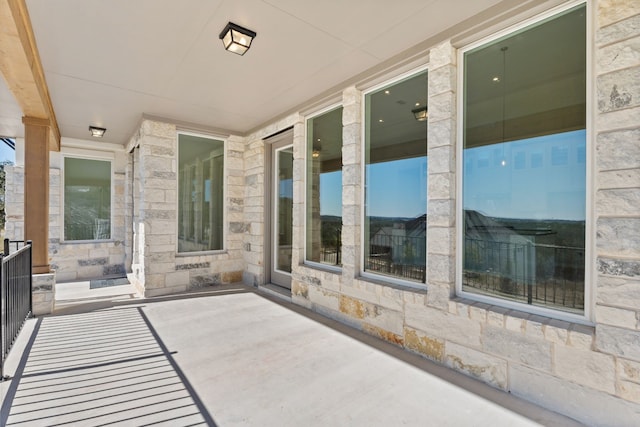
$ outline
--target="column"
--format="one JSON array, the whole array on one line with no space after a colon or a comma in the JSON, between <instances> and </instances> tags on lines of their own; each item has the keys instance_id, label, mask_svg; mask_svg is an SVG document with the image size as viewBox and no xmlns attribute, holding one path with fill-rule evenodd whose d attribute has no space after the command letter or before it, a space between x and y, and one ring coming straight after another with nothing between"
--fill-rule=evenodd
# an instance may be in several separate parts
<instances>
[{"instance_id":1,"label":"column","mask_svg":"<svg viewBox=\"0 0 640 427\"><path fill-rule=\"evenodd\" d=\"M33 242L32 254L33 258L33 274L49 273L48 240L49 212L49 143L50 125L49 120L29 117L22 117L25 128L25 202L24 206L25 230L25 239Z\"/></svg>"}]
</instances>

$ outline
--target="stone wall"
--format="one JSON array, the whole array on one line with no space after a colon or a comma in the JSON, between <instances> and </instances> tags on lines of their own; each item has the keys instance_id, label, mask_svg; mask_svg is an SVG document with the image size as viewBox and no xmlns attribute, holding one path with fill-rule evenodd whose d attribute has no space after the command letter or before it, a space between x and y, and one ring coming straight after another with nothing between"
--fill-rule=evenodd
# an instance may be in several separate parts
<instances>
[{"instance_id":1,"label":"stone wall","mask_svg":"<svg viewBox=\"0 0 640 427\"><path fill-rule=\"evenodd\" d=\"M105 277L121 277L126 275L124 242L125 232L124 212L125 202L125 175L126 157L123 151L114 152L111 160L112 174L112 210L111 237L108 241L84 242L64 241L63 234L63 211L62 164L63 159L60 153L51 153L49 224L49 254L51 269L56 272L56 281L62 282Z\"/></svg>"},{"instance_id":2,"label":"stone wall","mask_svg":"<svg viewBox=\"0 0 640 427\"><path fill-rule=\"evenodd\" d=\"M640 402L640 1L600 0L597 9L595 35L595 72L596 100L593 138L595 142L595 159L594 194L596 237L595 255L597 272L595 292L595 349L599 358L607 357L607 363L614 363L614 378L606 378L607 391L628 400Z\"/></svg>"},{"instance_id":3,"label":"stone wall","mask_svg":"<svg viewBox=\"0 0 640 427\"><path fill-rule=\"evenodd\" d=\"M300 162L299 142L304 140L303 117L299 114L293 114L250 135L239 141L243 141L245 149L243 158L244 162L244 169L238 177L228 177L235 184L240 186L243 190L244 224L245 230L242 241L243 260L244 262L243 283L255 286L265 284L267 275L265 271L265 221L266 217L265 206L267 202L265 198L265 175L270 170L265 164L267 146L264 140L270 136L292 127L294 128L294 140L299 141L298 148L294 148L294 195L294 203L300 203L301 191L305 191L300 186L300 177L304 170L304 162ZM300 234L301 224L295 224L298 230L294 233L294 246L300 242L295 240L295 236ZM300 257L298 248L294 257ZM296 219L294 214L294 222L301 219ZM294 265L299 261L293 261Z\"/></svg>"},{"instance_id":4,"label":"stone wall","mask_svg":"<svg viewBox=\"0 0 640 427\"><path fill-rule=\"evenodd\" d=\"M51 270L56 272L56 281L62 282L96 278L108 276L124 276L126 269L126 260L124 246L125 227L124 216L125 196L124 153L117 153L112 161L113 194L112 201L112 237L109 241L95 242L75 242L63 240L63 217L62 206L63 194L61 170L62 156L59 152L50 154L49 192L49 261ZM6 208L7 220L5 236L12 240L24 240L24 166L11 166L7 168L6 199Z\"/></svg>"},{"instance_id":5,"label":"stone wall","mask_svg":"<svg viewBox=\"0 0 640 427\"><path fill-rule=\"evenodd\" d=\"M427 242L427 289L414 289L361 278L361 209L362 175L361 94L354 86L343 90L343 267L340 273L304 265L300 256L293 265L292 301L412 351L499 388L580 420L590 425L630 425L640 417L640 102L640 5L636 2L600 1L593 10L597 23L594 49L596 100L590 143L594 161L589 173L591 198L595 211L593 239L596 252L591 265L594 273L587 285L592 291L593 326L589 326L471 301L456 297L456 143L457 52L448 41L429 51L429 172ZM294 192L295 214L300 222L304 216L302 195ZM294 248L303 248L304 233L295 232ZM304 152L305 140L294 139L294 153ZM298 186L304 186L304 171L293 174ZM256 160L253 169L258 176L262 166ZM252 267L258 275L262 273L257 263Z\"/></svg>"},{"instance_id":6,"label":"stone wall","mask_svg":"<svg viewBox=\"0 0 640 427\"><path fill-rule=\"evenodd\" d=\"M193 255L177 253L178 226L177 222L178 184L177 180L178 162L177 128L173 124L144 120L135 136L129 142L127 152L131 152L128 170L130 184L133 227L131 236L127 237L132 246L132 263L130 279L146 297L177 293L204 286L241 281L244 262L242 255L243 235L246 229L242 208L244 195L243 168L244 145L238 137L229 137L226 142L225 171L227 178L225 198L227 232L224 251Z\"/></svg>"}]
</instances>

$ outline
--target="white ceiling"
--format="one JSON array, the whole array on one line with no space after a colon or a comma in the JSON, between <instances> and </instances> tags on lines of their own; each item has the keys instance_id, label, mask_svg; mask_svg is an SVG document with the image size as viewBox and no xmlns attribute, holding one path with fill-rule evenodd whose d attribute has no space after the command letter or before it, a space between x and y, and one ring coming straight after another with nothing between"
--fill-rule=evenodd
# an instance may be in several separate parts
<instances>
[{"instance_id":1,"label":"white ceiling","mask_svg":"<svg viewBox=\"0 0 640 427\"><path fill-rule=\"evenodd\" d=\"M51 97L62 136L87 139L89 124L108 128L103 141L124 144L134 132L143 113L243 134L304 103L323 92L450 27L502 1L498 0L213 0L26 0ZM229 20L258 32L253 46L244 57L224 51L218 34ZM0 136L17 136L21 132L8 126L17 118L6 88L0 83Z\"/></svg>"}]
</instances>

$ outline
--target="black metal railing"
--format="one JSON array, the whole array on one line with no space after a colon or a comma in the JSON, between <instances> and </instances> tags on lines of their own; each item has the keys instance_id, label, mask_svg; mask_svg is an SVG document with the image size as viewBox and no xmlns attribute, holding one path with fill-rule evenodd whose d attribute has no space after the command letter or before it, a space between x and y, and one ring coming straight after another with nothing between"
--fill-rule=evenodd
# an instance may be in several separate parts
<instances>
[{"instance_id":1,"label":"black metal railing","mask_svg":"<svg viewBox=\"0 0 640 427\"><path fill-rule=\"evenodd\" d=\"M26 319L32 315L32 241L11 241L5 238L4 245L5 253L0 255L0 302L1 306L0 323L0 379L5 379L4 372L4 363ZM10 252L11 247L14 243L16 250Z\"/></svg>"},{"instance_id":2,"label":"black metal railing","mask_svg":"<svg viewBox=\"0 0 640 427\"><path fill-rule=\"evenodd\" d=\"M334 265L341 265L341 251L342 247L341 238L342 227L336 227L334 234L331 239L322 239L322 245L320 251L320 262L325 264Z\"/></svg>"},{"instance_id":3,"label":"black metal railing","mask_svg":"<svg viewBox=\"0 0 640 427\"><path fill-rule=\"evenodd\" d=\"M584 248L524 242L507 242L465 237L463 288L500 296L529 304L556 306L580 310L584 309Z\"/></svg>"},{"instance_id":4,"label":"black metal railing","mask_svg":"<svg viewBox=\"0 0 640 427\"><path fill-rule=\"evenodd\" d=\"M426 238L424 234L415 236L395 236L381 233L375 235L370 238L369 249L368 253L365 257L365 270L367 271L389 275L400 278L423 282L425 281L426 273Z\"/></svg>"}]
</instances>

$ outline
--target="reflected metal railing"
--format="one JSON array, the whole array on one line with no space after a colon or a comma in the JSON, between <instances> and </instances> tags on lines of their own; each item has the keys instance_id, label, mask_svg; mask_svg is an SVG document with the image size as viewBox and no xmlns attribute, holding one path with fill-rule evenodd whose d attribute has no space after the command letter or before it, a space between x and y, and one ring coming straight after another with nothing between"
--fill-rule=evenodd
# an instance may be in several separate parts
<instances>
[{"instance_id":1,"label":"reflected metal railing","mask_svg":"<svg viewBox=\"0 0 640 427\"><path fill-rule=\"evenodd\" d=\"M531 304L561 307L584 310L584 280L585 248L535 243L531 241L510 242L465 237L463 279L463 290L474 292L485 293Z\"/></svg>"},{"instance_id":2,"label":"reflected metal railing","mask_svg":"<svg viewBox=\"0 0 640 427\"><path fill-rule=\"evenodd\" d=\"M391 235L384 233L379 233L371 237L367 253L365 256L365 271L393 276L398 278L424 282L426 278L426 237L423 232L415 236L397 235Z\"/></svg>"}]
</instances>

